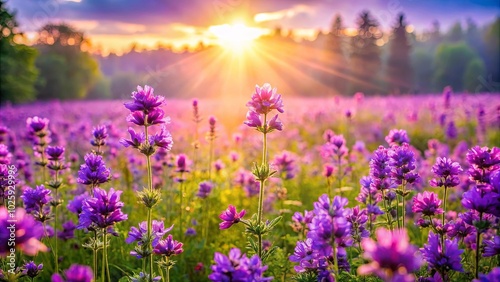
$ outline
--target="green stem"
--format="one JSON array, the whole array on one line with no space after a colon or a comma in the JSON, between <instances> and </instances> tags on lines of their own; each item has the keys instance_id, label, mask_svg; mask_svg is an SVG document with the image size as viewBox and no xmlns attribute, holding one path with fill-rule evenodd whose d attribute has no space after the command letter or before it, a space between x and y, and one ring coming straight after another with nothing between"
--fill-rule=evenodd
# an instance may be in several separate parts
<instances>
[{"instance_id":1,"label":"green stem","mask_svg":"<svg viewBox=\"0 0 500 282\"><path fill-rule=\"evenodd\" d=\"M58 252L58 242L57 233L58 213L58 189L55 189L55 198L56 204L54 208L54 229L55 237L54 235L55 243L55 249L54 247L55 254L54 252L55 258L55 273L58 273L59 271ZM57 184L57 172L56 170L55 178Z\"/></svg>"},{"instance_id":2,"label":"green stem","mask_svg":"<svg viewBox=\"0 0 500 282\"><path fill-rule=\"evenodd\" d=\"M386 216L388 225L389 224L391 232L393 230L393 226L392 221L390 218L390 216L391 216L387 206L387 201L385 195L385 190L382 190L383 198L384 209L386 210Z\"/></svg>"},{"instance_id":3,"label":"green stem","mask_svg":"<svg viewBox=\"0 0 500 282\"><path fill-rule=\"evenodd\" d=\"M103 240L103 251L102 264L101 277L101 281L104 282L106 281L106 264L107 248L107 244L106 231L104 231Z\"/></svg>"},{"instance_id":4,"label":"green stem","mask_svg":"<svg viewBox=\"0 0 500 282\"><path fill-rule=\"evenodd\" d=\"M396 194L396 216L397 228L400 229L401 227L399 219L399 195Z\"/></svg>"},{"instance_id":5,"label":"green stem","mask_svg":"<svg viewBox=\"0 0 500 282\"><path fill-rule=\"evenodd\" d=\"M367 211L369 223L370 236L374 235L373 234L372 215L371 217L371 215L368 208L367 207ZM371 187L368 187L368 199L369 205L371 208L372 203L371 192Z\"/></svg>"},{"instance_id":6,"label":"green stem","mask_svg":"<svg viewBox=\"0 0 500 282\"><path fill-rule=\"evenodd\" d=\"M267 114L264 114L264 121L263 123L264 127L263 140L262 161L262 167L266 167L267 163ZM263 217L263 209L264 185L265 179L261 179L260 182L259 196L258 215L258 221L259 225L261 224ZM258 238L258 252L259 258L262 258L262 235L259 231Z\"/></svg>"},{"instance_id":7,"label":"green stem","mask_svg":"<svg viewBox=\"0 0 500 282\"><path fill-rule=\"evenodd\" d=\"M148 184L148 188L150 192L153 192L153 182L151 162L150 155L146 155L147 160ZM152 208L148 208L147 221L148 219L148 227L147 234L148 238L151 238L152 230ZM150 281L152 281L153 275L153 257L151 253L149 256L149 275ZM146 125L145 128L145 141L148 145L149 143L148 126ZM145 123L147 124L148 122L148 115L145 115ZM152 246L148 244L148 249L152 251Z\"/></svg>"},{"instance_id":8,"label":"green stem","mask_svg":"<svg viewBox=\"0 0 500 282\"><path fill-rule=\"evenodd\" d=\"M476 242L476 248L475 267L475 278L478 279L479 277L479 269L480 251L480 237L481 233L478 227L477 231ZM482 221L483 214L484 213L480 212L480 221Z\"/></svg>"},{"instance_id":9,"label":"green stem","mask_svg":"<svg viewBox=\"0 0 500 282\"><path fill-rule=\"evenodd\" d=\"M338 179L339 193L342 198L342 188L341 190L342 183L342 179L341 175L342 169L341 160L341 156L338 156Z\"/></svg>"},{"instance_id":10,"label":"green stem","mask_svg":"<svg viewBox=\"0 0 500 282\"><path fill-rule=\"evenodd\" d=\"M180 176L181 180L180 187L180 210L179 221L180 219L179 226L180 226L179 233L179 237L182 241L183 229L183 208L184 186L184 181L182 181L182 171Z\"/></svg>"},{"instance_id":11,"label":"green stem","mask_svg":"<svg viewBox=\"0 0 500 282\"><path fill-rule=\"evenodd\" d=\"M333 251L334 267L334 271L335 279L337 280L339 276L338 275L339 271L338 266L338 261L336 248L335 239L333 236Z\"/></svg>"},{"instance_id":12,"label":"green stem","mask_svg":"<svg viewBox=\"0 0 500 282\"><path fill-rule=\"evenodd\" d=\"M444 186L444 193L443 202L444 200L443 207L444 207L442 217L442 227L443 229L445 224L445 220L447 205L447 186ZM444 254L445 245L444 242L444 232L441 236L441 243L443 251Z\"/></svg>"},{"instance_id":13,"label":"green stem","mask_svg":"<svg viewBox=\"0 0 500 282\"><path fill-rule=\"evenodd\" d=\"M169 272L170 274L169 258L168 256L164 257L166 258L166 266L167 264L166 271L166 282L170 282L170 277Z\"/></svg>"},{"instance_id":14,"label":"green stem","mask_svg":"<svg viewBox=\"0 0 500 282\"><path fill-rule=\"evenodd\" d=\"M209 162L208 167L209 165L208 173L209 171L209 176L208 178L211 182L212 178L211 179L212 166L213 150L213 140L214 139L210 138L209 147Z\"/></svg>"},{"instance_id":15,"label":"green stem","mask_svg":"<svg viewBox=\"0 0 500 282\"><path fill-rule=\"evenodd\" d=\"M402 185L402 189L403 193L402 198L402 224L403 230L405 227L405 212L406 214L405 205L405 187L406 185L405 180L403 180Z\"/></svg>"}]
</instances>

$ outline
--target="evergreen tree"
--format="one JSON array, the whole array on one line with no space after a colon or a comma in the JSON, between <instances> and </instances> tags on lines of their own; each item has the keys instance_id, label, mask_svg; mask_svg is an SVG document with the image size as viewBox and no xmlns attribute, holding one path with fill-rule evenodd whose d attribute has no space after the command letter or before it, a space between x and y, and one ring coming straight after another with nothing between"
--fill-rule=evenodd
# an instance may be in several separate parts
<instances>
[{"instance_id":1,"label":"evergreen tree","mask_svg":"<svg viewBox=\"0 0 500 282\"><path fill-rule=\"evenodd\" d=\"M358 27L356 36L352 37L351 44L351 54L350 58L351 72L351 87L350 92L354 93L360 91L369 94L377 93L381 91L381 87L379 86L377 74L378 74L381 66L380 52L380 48L377 44L377 40L382 37L382 33L378 28L379 24L371 15L368 11L363 11L357 20Z\"/></svg>"},{"instance_id":2,"label":"evergreen tree","mask_svg":"<svg viewBox=\"0 0 500 282\"><path fill-rule=\"evenodd\" d=\"M390 43L390 51L387 69L387 79L389 87L389 93L408 93L412 88L412 81L413 73L410 58L411 47L408 41L407 37L405 17L403 13L398 16L398 22L394 28L391 42Z\"/></svg>"},{"instance_id":3,"label":"evergreen tree","mask_svg":"<svg viewBox=\"0 0 500 282\"><path fill-rule=\"evenodd\" d=\"M344 94L347 90L346 78L342 75L348 72L347 61L345 54L345 39L344 28L341 15L337 14L335 17L330 31L327 35L325 45L325 59L323 60L331 71L325 74L326 84L335 89L337 93Z\"/></svg>"}]
</instances>

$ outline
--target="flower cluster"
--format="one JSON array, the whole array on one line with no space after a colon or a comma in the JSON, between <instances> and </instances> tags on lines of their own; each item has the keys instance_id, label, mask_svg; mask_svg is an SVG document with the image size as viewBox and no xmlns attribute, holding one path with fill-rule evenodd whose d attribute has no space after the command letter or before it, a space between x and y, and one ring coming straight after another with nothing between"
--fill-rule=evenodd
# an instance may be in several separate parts
<instances>
[{"instance_id":1,"label":"flower cluster","mask_svg":"<svg viewBox=\"0 0 500 282\"><path fill-rule=\"evenodd\" d=\"M246 121L244 122L247 126L256 128L259 131L266 133L276 130L282 131L283 125L279 119L277 114L268 121L267 116L272 110L276 110L281 113L284 112L282 99L280 94L277 94L277 88L272 88L270 84L266 83L260 88L257 84L255 90L250 101L246 105L249 109L246 116ZM264 114L264 120L263 122L260 116Z\"/></svg>"},{"instance_id":2,"label":"flower cluster","mask_svg":"<svg viewBox=\"0 0 500 282\"><path fill-rule=\"evenodd\" d=\"M412 277L412 272L420 268L421 264L421 260L417 253L417 248L409 243L409 238L405 229L401 229L392 231L382 228L376 229L377 242L370 238L366 238L362 240L361 244L364 251L363 257L371 261L369 264L362 265L358 269L358 274L363 275L373 274L376 275L385 281L411 281Z\"/></svg>"},{"instance_id":3,"label":"flower cluster","mask_svg":"<svg viewBox=\"0 0 500 282\"><path fill-rule=\"evenodd\" d=\"M151 234L148 238L148 227L146 221L139 223L138 227L132 226L125 241L128 245L133 242L137 242L137 246L130 254L138 258L143 258L149 256L148 249L144 246L148 246L148 243L152 245L153 249L163 237L163 236L169 232L173 229L173 225L168 228L164 228L164 222L162 221L152 220L152 229Z\"/></svg>"},{"instance_id":4,"label":"flower cluster","mask_svg":"<svg viewBox=\"0 0 500 282\"><path fill-rule=\"evenodd\" d=\"M9 243L10 234L8 230L12 230L12 220L15 220L15 230L16 234L15 241L15 249L19 250L30 256L36 255L40 251L45 252L49 250L40 240L44 233L44 229L41 223L37 222L31 215L27 214L25 210L21 208L16 208L13 219L6 207L0 207L0 227L2 231L0 234L0 257L6 256L12 247Z\"/></svg>"},{"instance_id":5,"label":"flower cluster","mask_svg":"<svg viewBox=\"0 0 500 282\"><path fill-rule=\"evenodd\" d=\"M272 281L273 277L263 277L263 273L267 270L267 266L263 266L261 261L257 254L249 258L238 249L234 248L229 251L228 256L218 252L215 253L214 258L215 264L211 266L212 272L208 277L211 281L219 281L223 282L236 281L250 281L259 282Z\"/></svg>"},{"instance_id":6,"label":"flower cluster","mask_svg":"<svg viewBox=\"0 0 500 282\"><path fill-rule=\"evenodd\" d=\"M456 271L463 272L464 270L461 263L461 255L464 251L459 249L458 244L458 239L451 239L453 240L445 239L444 242L444 246L442 246L439 236L431 231L429 234L428 243L424 247L420 249L423 258L428 264L429 268L434 270L438 272L441 276L444 282L449 280L447 275L450 270Z\"/></svg>"},{"instance_id":7,"label":"flower cluster","mask_svg":"<svg viewBox=\"0 0 500 282\"><path fill-rule=\"evenodd\" d=\"M270 162L278 171L278 172L284 176L284 179L293 179L297 173L299 168L298 168L296 156L292 153L287 151L284 151L280 154L276 155L274 159Z\"/></svg>"},{"instance_id":8,"label":"flower cluster","mask_svg":"<svg viewBox=\"0 0 500 282\"><path fill-rule=\"evenodd\" d=\"M82 164L78 173L78 177L77 182L86 185L90 185L91 189L97 187L101 184L110 181L111 174L110 169L107 168L103 160L102 156L93 153L89 153L84 157L85 164Z\"/></svg>"},{"instance_id":9,"label":"flower cluster","mask_svg":"<svg viewBox=\"0 0 500 282\"><path fill-rule=\"evenodd\" d=\"M124 205L124 203L120 201L120 196L123 191L115 191L112 187L107 193L105 190L98 188L93 188L94 196L84 201L82 207L82 211L79 216L79 220L78 229L89 229L95 226L102 229L106 229L113 226L116 223L128 219L128 215L123 213L121 209Z\"/></svg>"},{"instance_id":10,"label":"flower cluster","mask_svg":"<svg viewBox=\"0 0 500 282\"><path fill-rule=\"evenodd\" d=\"M50 219L51 217L50 205L49 204L52 199L50 190L45 188L44 185L39 185L34 189L30 188L26 188L23 192L21 198L24 203L24 207L27 213L31 214L37 221L44 222Z\"/></svg>"}]
</instances>

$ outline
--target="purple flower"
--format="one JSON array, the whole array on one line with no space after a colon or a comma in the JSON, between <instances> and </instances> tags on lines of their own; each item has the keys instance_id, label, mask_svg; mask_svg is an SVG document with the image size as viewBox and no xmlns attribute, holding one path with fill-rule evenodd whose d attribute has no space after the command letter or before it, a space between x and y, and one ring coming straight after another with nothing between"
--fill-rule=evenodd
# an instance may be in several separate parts
<instances>
[{"instance_id":1,"label":"purple flower","mask_svg":"<svg viewBox=\"0 0 500 282\"><path fill-rule=\"evenodd\" d=\"M68 202L67 209L71 212L77 215L79 215L82 211L83 207L83 203L88 197L89 199L89 194L86 192L82 193L84 194L76 195L74 198Z\"/></svg>"},{"instance_id":2,"label":"purple flower","mask_svg":"<svg viewBox=\"0 0 500 282\"><path fill-rule=\"evenodd\" d=\"M180 154L177 156L176 163L176 168L177 166L176 172L185 173L190 171L189 165L190 167L191 162L185 154Z\"/></svg>"},{"instance_id":3,"label":"purple flower","mask_svg":"<svg viewBox=\"0 0 500 282\"><path fill-rule=\"evenodd\" d=\"M275 130L282 131L283 127L283 125L281 121L278 117L278 115L276 115L268 122L267 127L267 132L270 132Z\"/></svg>"},{"instance_id":4,"label":"purple flower","mask_svg":"<svg viewBox=\"0 0 500 282\"><path fill-rule=\"evenodd\" d=\"M424 259L428 264L430 269L434 269L440 273L442 277L446 276L448 271L451 270L463 272L464 270L461 264L461 255L464 251L459 249L458 244L458 240L456 239L450 240L445 238L445 245L443 249L439 236L431 231L429 234L428 244L426 244L420 250Z\"/></svg>"},{"instance_id":5,"label":"purple flower","mask_svg":"<svg viewBox=\"0 0 500 282\"><path fill-rule=\"evenodd\" d=\"M12 229L12 220L15 220L15 249L19 250L30 256L34 256L40 251L45 252L49 249L42 243L38 240L43 236L44 233L42 224L38 222L30 215L26 214L25 210L21 208L17 208L14 213L10 213L5 207L0 207L0 230L4 230L0 234L0 257L5 257L10 251L10 249L14 247L9 244L10 232L7 231Z\"/></svg>"},{"instance_id":6,"label":"purple flower","mask_svg":"<svg viewBox=\"0 0 500 282\"><path fill-rule=\"evenodd\" d=\"M454 121L450 121L446 129L446 137L449 139L455 139L458 135L458 131L455 125Z\"/></svg>"},{"instance_id":7,"label":"purple flower","mask_svg":"<svg viewBox=\"0 0 500 282\"><path fill-rule=\"evenodd\" d=\"M138 224L139 228L132 226L125 241L128 245L133 242L138 242L138 245L143 245L147 238L147 221L144 221ZM164 235L171 231L173 229L173 225L168 228L164 229L164 222L162 221L152 220L152 230L151 232L153 240L152 242L153 248L157 243L158 241L162 239Z\"/></svg>"},{"instance_id":8,"label":"purple flower","mask_svg":"<svg viewBox=\"0 0 500 282\"><path fill-rule=\"evenodd\" d=\"M274 109L281 113L284 112L282 100L280 94L277 94L277 88L272 88L270 84L266 83L262 87L256 86L255 91L252 95L251 99L246 105L251 110L259 114L267 114Z\"/></svg>"},{"instance_id":9,"label":"purple flower","mask_svg":"<svg viewBox=\"0 0 500 282\"><path fill-rule=\"evenodd\" d=\"M250 127L253 127L258 128L262 126L262 122L258 113L255 112L250 110L250 111L247 112L246 117L247 120L243 123L246 125Z\"/></svg>"},{"instance_id":10,"label":"purple flower","mask_svg":"<svg viewBox=\"0 0 500 282\"><path fill-rule=\"evenodd\" d=\"M145 84L144 90L141 86L137 86L137 91L132 92L132 97L133 101L124 103L125 107L132 112L141 111L146 114L148 114L153 111L157 109L164 104L164 96L155 96L153 88Z\"/></svg>"},{"instance_id":11,"label":"purple flower","mask_svg":"<svg viewBox=\"0 0 500 282\"><path fill-rule=\"evenodd\" d=\"M391 189L396 187L396 185L390 176L392 169L390 165L390 159L388 155L388 150L380 145L379 148L374 151L372 158L370 162L370 176L372 180L371 189L382 191L382 190Z\"/></svg>"},{"instance_id":12,"label":"purple flower","mask_svg":"<svg viewBox=\"0 0 500 282\"><path fill-rule=\"evenodd\" d=\"M324 164L323 169L323 176L325 176L327 178L332 176L334 171L334 166L331 164Z\"/></svg>"},{"instance_id":13,"label":"purple flower","mask_svg":"<svg viewBox=\"0 0 500 282\"><path fill-rule=\"evenodd\" d=\"M42 134L47 131L49 122L50 121L46 118L41 118L37 116L33 117L31 117L26 120L26 122L29 132L33 134L42 137L44 135L40 136L41 132Z\"/></svg>"},{"instance_id":14,"label":"purple flower","mask_svg":"<svg viewBox=\"0 0 500 282\"><path fill-rule=\"evenodd\" d=\"M31 278L34 278L40 274L40 273L43 269L43 264L36 265L34 261L31 261L24 264L23 269L23 275L25 275Z\"/></svg>"},{"instance_id":15,"label":"purple flower","mask_svg":"<svg viewBox=\"0 0 500 282\"><path fill-rule=\"evenodd\" d=\"M484 183L489 183L490 173L500 168L500 148L496 147L491 148L475 146L467 152L466 158L470 165L469 171L470 179L473 180Z\"/></svg>"},{"instance_id":16,"label":"purple flower","mask_svg":"<svg viewBox=\"0 0 500 282\"><path fill-rule=\"evenodd\" d=\"M388 150L388 155L390 159L391 171L391 176L396 179L396 183L400 185L405 181L410 184L414 183L418 178L418 174L414 172L416 168L415 164L416 162L414 154L407 143L402 144L404 145L399 146L393 145L389 151Z\"/></svg>"},{"instance_id":17,"label":"purple flower","mask_svg":"<svg viewBox=\"0 0 500 282\"><path fill-rule=\"evenodd\" d=\"M224 221L218 225L221 230L230 228L233 224L235 224L241 221L242 217L245 215L246 211L242 210L238 213L236 209L233 205L229 205L227 209L220 214L219 218Z\"/></svg>"},{"instance_id":18,"label":"purple flower","mask_svg":"<svg viewBox=\"0 0 500 282\"><path fill-rule=\"evenodd\" d=\"M437 214L442 214L444 210L440 208L441 203L442 203L437 194L432 192L424 191L423 193L419 193L413 198L413 202L412 211L415 213L421 213L425 216L433 216Z\"/></svg>"},{"instance_id":19,"label":"purple flower","mask_svg":"<svg viewBox=\"0 0 500 282\"><path fill-rule=\"evenodd\" d=\"M294 266L295 271L299 273L304 272L318 268L318 261L316 258L316 254L312 247L312 239L309 238L304 241L298 241L295 248L293 255L289 256L289 261L299 263L299 265Z\"/></svg>"},{"instance_id":20,"label":"purple flower","mask_svg":"<svg viewBox=\"0 0 500 282\"><path fill-rule=\"evenodd\" d=\"M280 173L284 174L285 179L290 179L294 178L299 169L296 163L296 157L293 153L286 151L284 151L280 154L276 155L274 159L271 162Z\"/></svg>"},{"instance_id":21,"label":"purple flower","mask_svg":"<svg viewBox=\"0 0 500 282\"><path fill-rule=\"evenodd\" d=\"M171 133L163 126L162 125L161 131L149 137L149 142L151 146L154 146L162 148L168 151L170 151L171 150L173 145L173 141Z\"/></svg>"},{"instance_id":22,"label":"purple flower","mask_svg":"<svg viewBox=\"0 0 500 282\"><path fill-rule=\"evenodd\" d=\"M52 275L52 282L92 282L93 280L93 274L92 270L89 266L74 264L72 264L69 269L65 270L64 272L65 280L60 274L56 274L58 273Z\"/></svg>"},{"instance_id":23,"label":"purple flower","mask_svg":"<svg viewBox=\"0 0 500 282\"><path fill-rule=\"evenodd\" d=\"M385 138L385 140L390 146L394 145L398 145L400 146L404 143L410 143L410 140L408 136L406 131L401 129L392 129L389 133Z\"/></svg>"},{"instance_id":24,"label":"purple flower","mask_svg":"<svg viewBox=\"0 0 500 282\"><path fill-rule=\"evenodd\" d=\"M61 161L65 150L65 148L60 146L48 146L45 152L48 156L48 159L51 161Z\"/></svg>"},{"instance_id":25,"label":"purple flower","mask_svg":"<svg viewBox=\"0 0 500 282\"><path fill-rule=\"evenodd\" d=\"M128 147L132 146L134 148L138 149L145 140L145 136L143 132L139 133L136 133L135 130L130 127L128 129L131 139L129 140L122 138L120 141L120 142L124 147Z\"/></svg>"},{"instance_id":26,"label":"purple flower","mask_svg":"<svg viewBox=\"0 0 500 282\"><path fill-rule=\"evenodd\" d=\"M298 233L298 232L302 232L303 230L308 228L308 224L311 223L314 216L314 212L305 210L303 214L299 212L295 212L293 216L292 217L292 223L291 225L293 230Z\"/></svg>"},{"instance_id":27,"label":"purple flower","mask_svg":"<svg viewBox=\"0 0 500 282\"><path fill-rule=\"evenodd\" d=\"M71 221L68 221L63 224L62 225L63 230L62 231L58 231L57 234L58 238L59 238L65 241L70 239L74 238L74 230L76 229L76 225L70 220Z\"/></svg>"},{"instance_id":28,"label":"purple flower","mask_svg":"<svg viewBox=\"0 0 500 282\"><path fill-rule=\"evenodd\" d=\"M91 140L91 145L96 146L102 146L106 144L105 140L108 136L107 128L108 127L99 125L92 130L92 135L94 138L95 139Z\"/></svg>"},{"instance_id":29,"label":"purple flower","mask_svg":"<svg viewBox=\"0 0 500 282\"><path fill-rule=\"evenodd\" d=\"M125 220L129 217L120 210L124 204L120 200L121 191L115 191L112 187L109 192L99 188L94 188L94 197L90 198L83 202L83 207L82 212L79 217L79 222L78 229L89 228L93 224L100 228L107 228L112 226L116 223Z\"/></svg>"},{"instance_id":30,"label":"purple flower","mask_svg":"<svg viewBox=\"0 0 500 282\"><path fill-rule=\"evenodd\" d=\"M50 190L45 188L44 185L39 185L35 189L27 188L23 191L21 198L24 203L24 207L26 211L31 214L38 214L42 216L43 210L46 204L47 204L51 201L52 197L50 196L51 192Z\"/></svg>"},{"instance_id":31,"label":"purple flower","mask_svg":"<svg viewBox=\"0 0 500 282\"><path fill-rule=\"evenodd\" d=\"M100 184L108 182L110 179L110 169L106 168L105 164L103 160L102 156L90 153L85 156L84 161L85 159L85 164L81 165L78 173L78 177L77 182L85 185L89 185L94 188Z\"/></svg>"},{"instance_id":32,"label":"purple flower","mask_svg":"<svg viewBox=\"0 0 500 282\"><path fill-rule=\"evenodd\" d=\"M204 181L199 184L199 189L197 194L195 195L203 199L207 198L210 194L215 185L212 182L208 181Z\"/></svg>"},{"instance_id":33,"label":"purple flower","mask_svg":"<svg viewBox=\"0 0 500 282\"><path fill-rule=\"evenodd\" d=\"M448 229L447 234L450 238L455 238L463 239L469 235L473 234L477 230L475 230L474 226L467 224L462 218L458 218L455 222L450 222L450 227L452 227Z\"/></svg>"},{"instance_id":34,"label":"purple flower","mask_svg":"<svg viewBox=\"0 0 500 282\"><path fill-rule=\"evenodd\" d=\"M0 165L6 165L11 163L12 155L9 151L7 146L3 144L0 144Z\"/></svg>"},{"instance_id":35,"label":"purple flower","mask_svg":"<svg viewBox=\"0 0 500 282\"><path fill-rule=\"evenodd\" d=\"M409 243L409 238L405 229L392 231L380 227L376 231L377 242L370 238L364 238L361 243L364 252L363 257L373 262L363 265L358 268L358 274L363 275L374 274L386 281L396 281L392 279L397 276L410 276L410 273L420 268L421 264L421 260L417 252L417 248Z\"/></svg>"},{"instance_id":36,"label":"purple flower","mask_svg":"<svg viewBox=\"0 0 500 282\"><path fill-rule=\"evenodd\" d=\"M483 275L480 275L479 279L472 280L475 282L489 282L500 281L500 267L495 267L487 275L481 274Z\"/></svg>"},{"instance_id":37,"label":"purple flower","mask_svg":"<svg viewBox=\"0 0 500 282\"><path fill-rule=\"evenodd\" d=\"M500 236L496 235L490 240L487 240L483 241L484 245L485 245L484 250L483 257L488 257L495 256L500 254Z\"/></svg>"},{"instance_id":38,"label":"purple flower","mask_svg":"<svg viewBox=\"0 0 500 282\"><path fill-rule=\"evenodd\" d=\"M495 213L496 207L498 205L499 195L496 193L489 191L485 192L477 187L472 187L471 189L463 194L461 202L463 206L467 209L474 210L480 213Z\"/></svg>"},{"instance_id":39,"label":"purple flower","mask_svg":"<svg viewBox=\"0 0 500 282\"><path fill-rule=\"evenodd\" d=\"M436 177L429 181L430 186L435 187L442 187L444 186L448 188L455 187L460 183L459 174L463 171L461 167L457 162L453 162L451 159L438 157L435 164L432 168L432 171Z\"/></svg>"},{"instance_id":40,"label":"purple flower","mask_svg":"<svg viewBox=\"0 0 500 282\"><path fill-rule=\"evenodd\" d=\"M346 219L351 225L351 235L355 241L359 241L363 238L367 238L370 234L368 230L367 231L366 226L368 219L368 209L362 209L358 206L353 207L355 208L348 209Z\"/></svg>"},{"instance_id":41,"label":"purple flower","mask_svg":"<svg viewBox=\"0 0 500 282\"><path fill-rule=\"evenodd\" d=\"M153 252L158 255L170 257L170 256L177 255L181 254L183 251L182 247L183 243L173 240L173 238L171 234L169 234L165 240L161 240L158 242L154 248Z\"/></svg>"},{"instance_id":42,"label":"purple flower","mask_svg":"<svg viewBox=\"0 0 500 282\"><path fill-rule=\"evenodd\" d=\"M244 282L249 281L258 282L271 281L273 277L263 278L263 273L267 270L267 266L262 266L262 263L257 255L254 255L251 259L247 258L245 254L242 255L240 249L234 248L229 251L228 256L218 252L215 253L214 258L215 264L211 266L212 272L208 277L211 281L226 282Z\"/></svg>"}]
</instances>

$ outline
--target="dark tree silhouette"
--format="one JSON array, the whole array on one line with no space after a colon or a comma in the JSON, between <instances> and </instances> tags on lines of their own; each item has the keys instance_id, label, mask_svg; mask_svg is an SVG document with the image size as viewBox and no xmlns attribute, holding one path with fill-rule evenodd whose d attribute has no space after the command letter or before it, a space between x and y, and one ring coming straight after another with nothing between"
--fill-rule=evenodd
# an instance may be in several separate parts
<instances>
[{"instance_id":1,"label":"dark tree silhouette","mask_svg":"<svg viewBox=\"0 0 500 282\"><path fill-rule=\"evenodd\" d=\"M387 78L390 93L408 93L412 88L412 83L413 73L410 58L411 47L408 41L406 29L407 24L406 23L404 14L400 14L398 17L397 23L393 30L392 37L390 43L390 52L387 65Z\"/></svg>"},{"instance_id":2,"label":"dark tree silhouette","mask_svg":"<svg viewBox=\"0 0 500 282\"><path fill-rule=\"evenodd\" d=\"M381 67L380 48L377 44L377 40L382 37L382 32L378 29L379 24L368 11L363 11L359 16L356 22L358 26L357 33L351 40L351 54L350 58L351 68L351 78L352 80L350 92L354 93L360 91L369 94L377 93L383 91L379 85L377 75Z\"/></svg>"}]
</instances>

